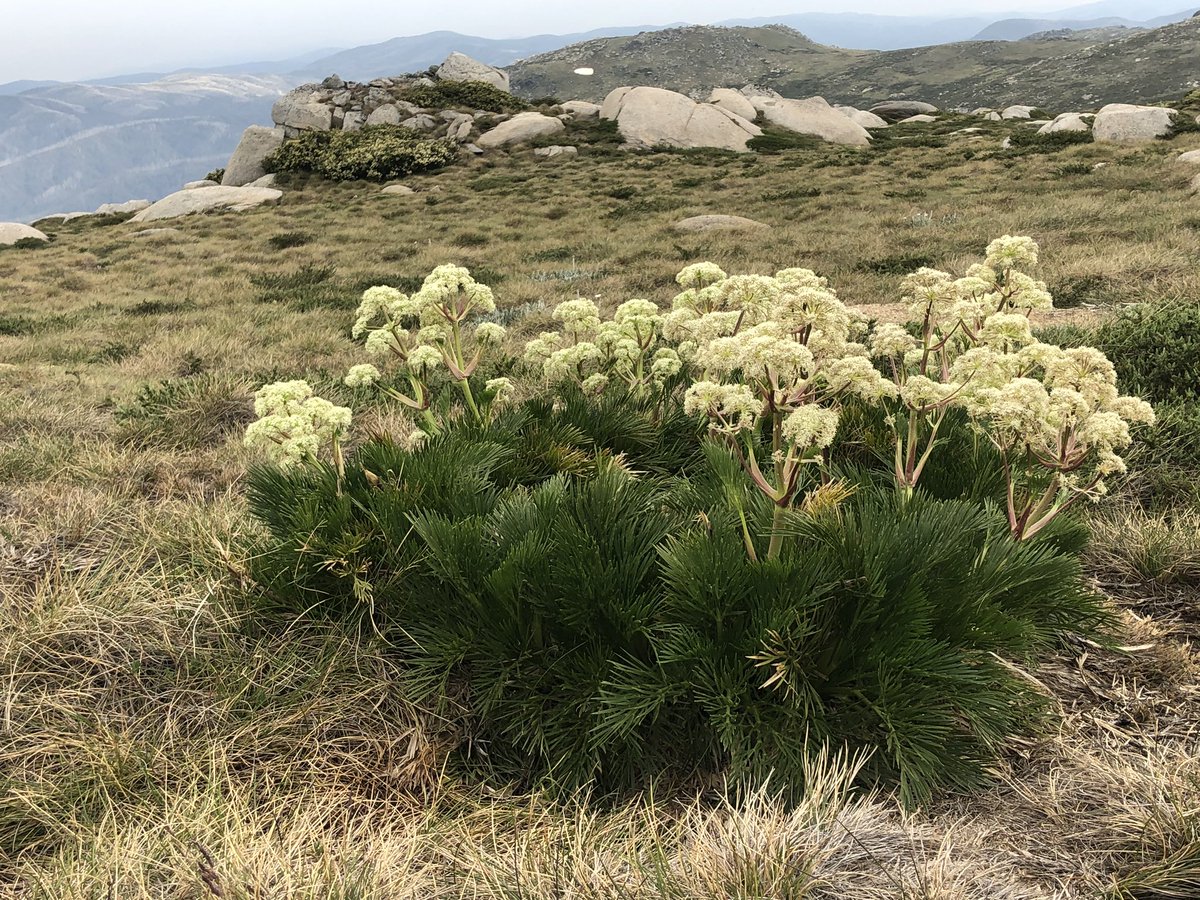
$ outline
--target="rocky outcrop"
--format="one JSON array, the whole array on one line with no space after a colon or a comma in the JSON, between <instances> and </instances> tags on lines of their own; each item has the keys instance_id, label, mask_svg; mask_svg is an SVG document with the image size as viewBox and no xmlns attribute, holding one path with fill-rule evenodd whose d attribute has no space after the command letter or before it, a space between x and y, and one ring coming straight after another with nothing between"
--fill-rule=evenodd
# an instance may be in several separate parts
<instances>
[{"instance_id":1,"label":"rocky outcrop","mask_svg":"<svg viewBox=\"0 0 1200 900\"><path fill-rule=\"evenodd\" d=\"M247 128L225 168L221 184L227 186L242 186L252 183L267 174L264 164L265 159L282 145L285 139L283 127L268 128L254 125Z\"/></svg>"},{"instance_id":2,"label":"rocky outcrop","mask_svg":"<svg viewBox=\"0 0 1200 900\"><path fill-rule=\"evenodd\" d=\"M757 112L744 94L736 90L725 88L720 88L712 91L709 97L708 102L752 122L756 118Z\"/></svg>"},{"instance_id":3,"label":"rocky outcrop","mask_svg":"<svg viewBox=\"0 0 1200 900\"><path fill-rule=\"evenodd\" d=\"M914 115L938 113L939 109L935 106L924 102L908 100L891 100L872 106L870 111L890 123L899 121Z\"/></svg>"},{"instance_id":4,"label":"rocky outcrop","mask_svg":"<svg viewBox=\"0 0 1200 900\"><path fill-rule=\"evenodd\" d=\"M487 65L461 53L452 52L437 70L438 77L443 80L458 82L478 81L487 83L506 92L510 92L509 76L503 70Z\"/></svg>"},{"instance_id":5,"label":"rocky outcrop","mask_svg":"<svg viewBox=\"0 0 1200 900\"><path fill-rule=\"evenodd\" d=\"M1012 105L1001 111L1000 116L1003 119L1030 119L1033 111L1036 107L1021 105Z\"/></svg>"},{"instance_id":6,"label":"rocky outcrop","mask_svg":"<svg viewBox=\"0 0 1200 900\"><path fill-rule=\"evenodd\" d=\"M535 157L546 159L551 159L559 157L572 157L578 155L578 149L574 146L553 145L548 147L538 148L533 151Z\"/></svg>"},{"instance_id":7,"label":"rocky outcrop","mask_svg":"<svg viewBox=\"0 0 1200 900\"><path fill-rule=\"evenodd\" d=\"M831 106L821 97L798 100L766 95L757 95L748 98L758 113L771 124L799 133L813 135L829 142L853 146L869 146L871 134L865 129Z\"/></svg>"},{"instance_id":8,"label":"rocky outcrop","mask_svg":"<svg viewBox=\"0 0 1200 900\"><path fill-rule=\"evenodd\" d=\"M1051 121L1042 125L1038 130L1038 134L1047 134L1066 131L1075 132L1084 132L1089 130L1091 126L1087 120L1092 117L1077 113L1062 113Z\"/></svg>"},{"instance_id":9,"label":"rocky outcrop","mask_svg":"<svg viewBox=\"0 0 1200 900\"><path fill-rule=\"evenodd\" d=\"M479 137L476 143L485 150L513 144L525 143L539 137L556 134L565 130L565 125L560 119L535 112L525 112L516 115L493 128Z\"/></svg>"},{"instance_id":10,"label":"rocky outcrop","mask_svg":"<svg viewBox=\"0 0 1200 900\"><path fill-rule=\"evenodd\" d=\"M206 188L180 191L166 197L140 212L130 220L136 223L181 217L187 215L218 210L243 211L259 206L277 202L283 196L281 191L269 188L228 186L215 186Z\"/></svg>"},{"instance_id":11,"label":"rocky outcrop","mask_svg":"<svg viewBox=\"0 0 1200 900\"><path fill-rule=\"evenodd\" d=\"M914 124L931 123L937 121L937 117L927 114L917 114L901 120L894 124Z\"/></svg>"},{"instance_id":12,"label":"rocky outcrop","mask_svg":"<svg viewBox=\"0 0 1200 900\"><path fill-rule=\"evenodd\" d=\"M0 223L0 246L10 246L22 240L32 239L42 241L49 241L48 236L39 230L27 225L16 223Z\"/></svg>"},{"instance_id":13,"label":"rocky outcrop","mask_svg":"<svg viewBox=\"0 0 1200 900\"><path fill-rule=\"evenodd\" d=\"M1150 142L1169 134L1177 111L1163 107L1143 106L1124 104L1110 104L1103 107L1096 116L1092 128L1096 142L1131 143Z\"/></svg>"},{"instance_id":14,"label":"rocky outcrop","mask_svg":"<svg viewBox=\"0 0 1200 900\"><path fill-rule=\"evenodd\" d=\"M333 124L333 109L328 103L320 99L313 86L306 85L295 89L282 97L274 105L272 111L272 120L276 125L289 130L289 135L303 131L326 131L331 129Z\"/></svg>"},{"instance_id":15,"label":"rocky outcrop","mask_svg":"<svg viewBox=\"0 0 1200 900\"><path fill-rule=\"evenodd\" d=\"M126 214L139 212L144 209L148 208L152 203L148 200L141 199L137 200L132 200L121 203L109 203L103 204L96 209L95 214L100 215Z\"/></svg>"},{"instance_id":16,"label":"rocky outcrop","mask_svg":"<svg viewBox=\"0 0 1200 900\"><path fill-rule=\"evenodd\" d=\"M616 121L621 135L630 146L638 148L665 146L680 148L714 148L745 152L749 139L762 133L761 129L746 119L716 105L696 102L681 94L664 89L649 87L617 88L606 98L601 111L601 117Z\"/></svg>"},{"instance_id":17,"label":"rocky outcrop","mask_svg":"<svg viewBox=\"0 0 1200 900\"><path fill-rule=\"evenodd\" d=\"M860 126L867 129L889 127L889 123L879 116L873 113L850 106L834 106L835 109Z\"/></svg>"},{"instance_id":18,"label":"rocky outcrop","mask_svg":"<svg viewBox=\"0 0 1200 900\"><path fill-rule=\"evenodd\" d=\"M753 231L768 230L770 226L745 217L729 215L700 215L685 219L675 223L675 229L682 232L693 233L700 233L716 231Z\"/></svg>"}]
</instances>

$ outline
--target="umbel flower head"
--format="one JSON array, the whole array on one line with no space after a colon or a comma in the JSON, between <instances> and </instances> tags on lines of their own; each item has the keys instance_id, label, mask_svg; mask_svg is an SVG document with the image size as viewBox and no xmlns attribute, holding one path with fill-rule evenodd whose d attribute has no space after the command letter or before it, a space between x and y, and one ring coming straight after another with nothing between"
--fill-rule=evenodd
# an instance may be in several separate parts
<instances>
[{"instance_id":1,"label":"umbel flower head","mask_svg":"<svg viewBox=\"0 0 1200 900\"><path fill-rule=\"evenodd\" d=\"M259 390L255 397L255 412L260 418L248 426L244 440L247 447L261 450L283 467L292 467L303 462L315 460L324 446L338 440L350 427L352 415L348 408L337 406L322 398L314 396L311 386L306 381L290 381L268 385Z\"/></svg>"}]
</instances>

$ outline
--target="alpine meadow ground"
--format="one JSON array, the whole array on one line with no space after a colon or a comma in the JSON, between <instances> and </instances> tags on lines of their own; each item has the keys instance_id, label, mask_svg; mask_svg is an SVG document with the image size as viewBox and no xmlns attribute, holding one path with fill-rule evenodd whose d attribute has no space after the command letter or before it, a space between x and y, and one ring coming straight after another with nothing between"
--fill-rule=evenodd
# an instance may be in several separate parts
<instances>
[{"instance_id":1,"label":"alpine meadow ground","mask_svg":"<svg viewBox=\"0 0 1200 900\"><path fill-rule=\"evenodd\" d=\"M354 898L623 898L922 898L1182 898L1200 896L1200 675L1192 645L1200 628L1200 554L1196 533L1200 414L1190 361L1147 351L1190 336L1188 315L1141 318L1115 335L1107 324L1136 304L1193 312L1200 299L1200 208L1177 154L1200 146L1195 134L1140 147L1083 144L1046 151L998 151L1006 122L976 134L899 132L869 151L806 147L746 156L691 151L628 155L597 143L567 161L536 162L526 149L412 178L413 196L380 195L378 185L291 175L279 207L174 220L156 234L114 219L43 225L52 243L0 251L0 897L46 900L98 898ZM1053 713L1048 727L1003 742L980 790L939 792L912 810L885 785L863 787L872 759L827 749L805 762L803 798L785 797L782 783L746 792L717 778L663 784L616 800L581 789L566 796L466 778L454 757L469 730L450 707L434 708L405 693L388 633L304 616L273 599L255 576L264 528L247 510L249 452L241 445L256 389L269 382L302 377L334 402L353 398L341 377L362 356L349 331L361 293L376 284L413 292L436 265L457 262L493 288L514 349L553 325L552 308L573 297L593 298L606 314L631 297L669 303L678 270L706 259L735 274L805 266L830 279L843 300L881 321L898 321L899 280L922 265L963 272L999 234L1032 234L1043 248L1039 272L1057 303L1034 324L1062 344L1096 343L1160 410L1160 425L1130 460L1130 479L1086 517L1092 534L1083 563L1115 624L1106 640L1067 637L1015 674ZM747 216L772 227L751 233L680 234L672 223L704 212ZM412 427L394 406L379 402L358 414L362 438Z\"/></svg>"}]
</instances>

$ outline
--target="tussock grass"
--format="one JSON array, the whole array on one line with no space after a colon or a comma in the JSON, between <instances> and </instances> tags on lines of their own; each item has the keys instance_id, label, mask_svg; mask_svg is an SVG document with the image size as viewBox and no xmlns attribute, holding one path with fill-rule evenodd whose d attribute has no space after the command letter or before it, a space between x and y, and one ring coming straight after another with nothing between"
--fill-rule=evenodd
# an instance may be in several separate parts
<instances>
[{"instance_id":1,"label":"tussock grass","mask_svg":"<svg viewBox=\"0 0 1200 900\"><path fill-rule=\"evenodd\" d=\"M1095 519L1089 562L1098 584L1126 608L1112 648L1068 645L1031 675L1065 712L1062 733L1007 748L1001 787L983 798L952 798L905 816L890 797L848 790L855 762L827 754L813 763L812 790L799 808L709 784L686 796L647 796L616 808L581 798L570 804L471 789L444 774L448 746L471 738L400 697L380 638L245 614L260 590L245 574L251 528L241 504L245 454L237 439L253 387L279 376L307 377L338 398L340 373L360 358L347 333L358 292L376 282L411 290L434 265L453 261L488 273L515 341L542 330L555 303L583 293L609 309L632 296L669 300L679 267L707 257L732 272L766 272L801 264L828 276L840 295L881 319L896 315L897 281L915 262L962 270L996 234L1031 233L1045 249L1041 275L1071 306L1038 324L1082 330L1125 303L1200 298L1200 227L1176 154L1197 144L1193 134L1139 149L1090 144L1002 153L1003 128L915 140L900 131L868 152L798 146L747 159L711 154L620 155L605 125L583 127L606 142L551 166L519 150L409 181L420 195L402 209L372 186L293 176L278 208L182 219L173 238L148 243L117 220L55 227L53 243L0 253L0 862L0 897L42 898L379 898L746 898L1173 898L1200 894L1196 636L1197 516L1181 487L1169 506L1150 506L1144 479ZM702 212L745 215L773 226L756 235L677 235L671 223ZM1194 480L1194 467L1174 462L1183 424L1156 451L1177 485ZM365 429L408 433L404 415L376 405L359 416Z\"/></svg>"}]
</instances>

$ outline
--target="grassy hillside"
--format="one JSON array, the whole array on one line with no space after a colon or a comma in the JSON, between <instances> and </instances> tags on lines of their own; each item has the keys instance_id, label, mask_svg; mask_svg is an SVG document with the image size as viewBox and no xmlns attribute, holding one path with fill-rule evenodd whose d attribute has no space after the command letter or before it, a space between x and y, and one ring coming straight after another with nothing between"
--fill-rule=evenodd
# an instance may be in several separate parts
<instances>
[{"instance_id":1,"label":"grassy hillside","mask_svg":"<svg viewBox=\"0 0 1200 900\"><path fill-rule=\"evenodd\" d=\"M797 32L777 26L732 29L688 28L580 44L526 60L513 67L513 85L523 95L600 98L614 87L629 84L655 84L700 95L713 87L761 83L794 97L820 95L832 102L867 106L891 97L911 97L949 108L1004 105L1022 103L1060 109L1093 107L1106 102L1151 102L1182 94L1195 85L1195 72L1200 62L1200 21L1190 20L1156 29L1098 41L1086 34L1015 41L967 42L884 52L850 51L814 44ZM594 66L597 74L589 79L571 74L578 66Z\"/></svg>"},{"instance_id":2,"label":"grassy hillside","mask_svg":"<svg viewBox=\"0 0 1200 900\"><path fill-rule=\"evenodd\" d=\"M902 817L891 794L850 795L843 765L817 766L805 805L788 810L766 795L723 804L720 785L696 785L611 807L581 798L565 807L500 786L476 787L459 777L450 751L468 736L399 692L394 660L378 634L281 616L247 571L256 526L244 509L246 453L240 442L255 388L277 378L307 378L332 400L350 400L340 376L362 356L348 334L361 291L379 283L412 290L432 267L453 260L493 287L514 341L537 334L561 299L594 296L606 312L631 296L669 302L679 268L705 258L741 274L805 265L828 277L843 299L882 319L896 314L899 278L922 264L962 271L997 234L1032 234L1043 246L1042 276L1064 309L1038 319L1064 336L1136 301L1188 305L1200 298L1200 217L1177 153L1200 147L1196 134L1135 149L1086 144L1046 153L998 150L1011 125L962 121L927 130L896 128L866 151L812 146L763 156L689 152L623 155L601 145L562 163L537 163L526 149L411 180L414 196L381 196L378 185L293 179L279 207L170 221L155 235L118 221L79 220L56 228L49 247L0 249L0 708L0 895L25 900L256 898L650 898L801 897L1141 898L1187 896L1200 877L1194 733L1200 690L1194 511L1159 520L1138 499L1152 489L1144 473L1096 514L1091 572L1119 619L1113 647L1066 643L1029 675L1062 714L1061 729L1006 745L991 788ZM755 235L679 235L671 224L701 212L747 215L772 227ZM360 420L364 434L404 428L398 409L378 402Z\"/></svg>"}]
</instances>

